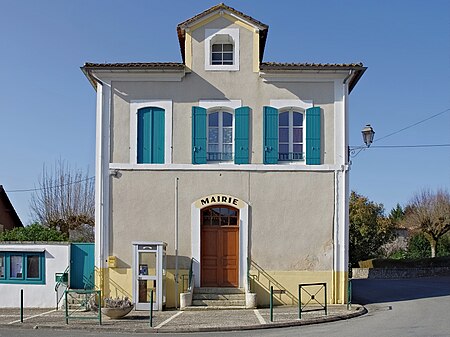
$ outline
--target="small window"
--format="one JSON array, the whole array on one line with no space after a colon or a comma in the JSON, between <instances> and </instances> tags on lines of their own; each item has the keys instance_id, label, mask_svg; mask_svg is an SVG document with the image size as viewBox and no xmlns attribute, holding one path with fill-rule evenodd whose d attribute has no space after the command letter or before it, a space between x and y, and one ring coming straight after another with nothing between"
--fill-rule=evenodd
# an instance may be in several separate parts
<instances>
[{"instance_id":1,"label":"small window","mask_svg":"<svg viewBox=\"0 0 450 337\"><path fill-rule=\"evenodd\" d=\"M212 45L211 62L214 65L233 65L233 45L231 44L226 43L226 44L217 43Z\"/></svg>"},{"instance_id":2,"label":"small window","mask_svg":"<svg viewBox=\"0 0 450 337\"><path fill-rule=\"evenodd\" d=\"M229 161L233 161L233 114L225 111L216 111L208 114L208 128L207 161L212 162Z\"/></svg>"},{"instance_id":3,"label":"small window","mask_svg":"<svg viewBox=\"0 0 450 337\"><path fill-rule=\"evenodd\" d=\"M11 255L10 258L10 278L13 279L22 279L23 277L23 256L21 255Z\"/></svg>"},{"instance_id":4,"label":"small window","mask_svg":"<svg viewBox=\"0 0 450 337\"><path fill-rule=\"evenodd\" d=\"M205 29L205 70L220 71L239 71L239 28L227 28L225 29Z\"/></svg>"},{"instance_id":5,"label":"small window","mask_svg":"<svg viewBox=\"0 0 450 337\"><path fill-rule=\"evenodd\" d=\"M0 254L0 283L14 283L37 284L45 284L45 274L44 270L45 262L45 257L44 253L28 253L6 252Z\"/></svg>"},{"instance_id":6,"label":"small window","mask_svg":"<svg viewBox=\"0 0 450 337\"><path fill-rule=\"evenodd\" d=\"M213 206L202 210L202 226L238 226L238 210L233 208L222 206Z\"/></svg>"},{"instance_id":7,"label":"small window","mask_svg":"<svg viewBox=\"0 0 450 337\"><path fill-rule=\"evenodd\" d=\"M4 279L5 277L5 256L4 254L0 254L0 279Z\"/></svg>"},{"instance_id":8,"label":"small window","mask_svg":"<svg viewBox=\"0 0 450 337\"><path fill-rule=\"evenodd\" d=\"M303 114L295 111L288 111L279 113L279 138L278 161L299 161L304 159L303 142Z\"/></svg>"}]
</instances>

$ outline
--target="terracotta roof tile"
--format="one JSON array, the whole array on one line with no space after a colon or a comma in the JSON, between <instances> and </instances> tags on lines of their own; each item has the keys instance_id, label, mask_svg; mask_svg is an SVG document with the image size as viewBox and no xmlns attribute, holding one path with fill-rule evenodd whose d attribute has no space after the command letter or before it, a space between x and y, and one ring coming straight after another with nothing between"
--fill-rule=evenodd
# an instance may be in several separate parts
<instances>
[{"instance_id":1,"label":"terracotta roof tile","mask_svg":"<svg viewBox=\"0 0 450 337\"><path fill-rule=\"evenodd\" d=\"M312 69L310 70L319 69L324 69L322 70L328 69L332 70L337 69L345 69L364 68L363 64L361 63L336 64L330 63L290 63L268 62L263 62L259 65L261 70L303 70Z\"/></svg>"},{"instance_id":2,"label":"terracotta roof tile","mask_svg":"<svg viewBox=\"0 0 450 337\"><path fill-rule=\"evenodd\" d=\"M183 29L191 23L192 23L218 10L226 10L235 14L245 19L258 26L262 29L267 29L268 27L269 26L233 8L228 6L223 3L219 4L214 6L198 14L193 17L182 22L176 26Z\"/></svg>"},{"instance_id":3,"label":"terracotta roof tile","mask_svg":"<svg viewBox=\"0 0 450 337\"><path fill-rule=\"evenodd\" d=\"M102 69L126 69L124 68L131 69L129 68L138 69L175 69L184 70L184 63L168 62L134 62L132 63L85 63L84 68L88 68L93 69L93 68Z\"/></svg>"}]
</instances>

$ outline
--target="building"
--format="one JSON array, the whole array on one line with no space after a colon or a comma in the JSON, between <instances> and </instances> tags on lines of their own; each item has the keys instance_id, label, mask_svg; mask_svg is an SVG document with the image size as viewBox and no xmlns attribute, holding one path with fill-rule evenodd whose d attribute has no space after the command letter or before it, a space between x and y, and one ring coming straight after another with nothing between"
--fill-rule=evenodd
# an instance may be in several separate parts
<instances>
[{"instance_id":1,"label":"building","mask_svg":"<svg viewBox=\"0 0 450 337\"><path fill-rule=\"evenodd\" d=\"M23 225L15 210L6 193L2 185L0 185L0 233L7 230L11 230L16 227L23 227Z\"/></svg>"},{"instance_id":2,"label":"building","mask_svg":"<svg viewBox=\"0 0 450 337\"><path fill-rule=\"evenodd\" d=\"M195 287L235 287L257 294L257 305L268 305L268 284L276 285L284 293L278 297L279 304L294 301L298 283L327 282L329 303L344 303L346 299L348 251L348 97L366 69L362 64L271 63L262 61L269 27L247 15L220 3L176 26L183 63L87 63L81 68L97 92L96 239L97 285L109 296L131 296L135 302L148 301L148 289L155 287L154 279L142 275L154 275L155 257L145 258L142 250L156 242L167 242L164 266L166 303L168 307L178 306L180 292L185 290L191 261Z\"/></svg>"}]
</instances>

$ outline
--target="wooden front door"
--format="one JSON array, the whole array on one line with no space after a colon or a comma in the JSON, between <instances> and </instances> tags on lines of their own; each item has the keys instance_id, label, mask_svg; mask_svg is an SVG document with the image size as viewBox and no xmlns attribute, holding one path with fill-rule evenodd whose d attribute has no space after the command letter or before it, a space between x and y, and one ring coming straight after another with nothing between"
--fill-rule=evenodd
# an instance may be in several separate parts
<instances>
[{"instance_id":1,"label":"wooden front door","mask_svg":"<svg viewBox=\"0 0 450 337\"><path fill-rule=\"evenodd\" d=\"M239 287L239 210L226 206L214 206L202 210L201 215L201 287Z\"/></svg>"}]
</instances>

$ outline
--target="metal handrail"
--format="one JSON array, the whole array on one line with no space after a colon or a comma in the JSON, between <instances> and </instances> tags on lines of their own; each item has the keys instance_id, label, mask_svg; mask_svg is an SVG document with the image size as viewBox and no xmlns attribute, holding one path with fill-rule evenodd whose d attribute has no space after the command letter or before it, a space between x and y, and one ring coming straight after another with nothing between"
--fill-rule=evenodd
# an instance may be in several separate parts
<instances>
[{"instance_id":1,"label":"metal handrail","mask_svg":"<svg viewBox=\"0 0 450 337\"><path fill-rule=\"evenodd\" d=\"M305 157L303 152L290 152L288 153L279 153L278 156L278 160L283 161L302 161L306 158Z\"/></svg>"},{"instance_id":2,"label":"metal handrail","mask_svg":"<svg viewBox=\"0 0 450 337\"><path fill-rule=\"evenodd\" d=\"M207 152L207 161L232 161L234 158L234 154L229 152Z\"/></svg>"},{"instance_id":3,"label":"metal handrail","mask_svg":"<svg viewBox=\"0 0 450 337\"><path fill-rule=\"evenodd\" d=\"M193 260L195 259L191 258L189 273L188 285L188 289L192 289L193 270Z\"/></svg>"},{"instance_id":4,"label":"metal handrail","mask_svg":"<svg viewBox=\"0 0 450 337\"><path fill-rule=\"evenodd\" d=\"M61 277L57 282L55 286L56 298L56 310L58 310L58 307L59 303L64 295L64 290L59 296L58 293L59 289L61 286L62 285L66 286L67 289L68 285L68 279L66 283L64 280L64 275L66 274L68 275L70 268L70 266L68 266L64 271L63 273L56 273L56 275L61 275Z\"/></svg>"}]
</instances>

